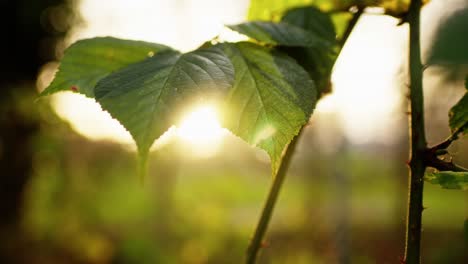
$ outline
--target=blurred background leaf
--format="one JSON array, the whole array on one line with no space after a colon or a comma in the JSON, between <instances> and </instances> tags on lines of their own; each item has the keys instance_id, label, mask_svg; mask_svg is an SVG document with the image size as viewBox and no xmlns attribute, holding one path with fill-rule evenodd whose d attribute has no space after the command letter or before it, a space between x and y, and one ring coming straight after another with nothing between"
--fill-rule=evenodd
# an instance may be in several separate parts
<instances>
[{"instance_id":1,"label":"blurred background leaf","mask_svg":"<svg viewBox=\"0 0 468 264\"><path fill-rule=\"evenodd\" d=\"M437 64L447 65L448 64L468 65L468 17L468 6L459 1L460 8L454 10L449 8L445 15L440 21L435 28L426 57L426 64L430 65Z\"/></svg>"},{"instance_id":2,"label":"blurred background leaf","mask_svg":"<svg viewBox=\"0 0 468 264\"><path fill-rule=\"evenodd\" d=\"M425 176L425 180L433 184L435 184L439 185L443 188L448 189L459 189L464 190L468 188L468 173L466 172L441 171L439 172L427 173Z\"/></svg>"}]
</instances>

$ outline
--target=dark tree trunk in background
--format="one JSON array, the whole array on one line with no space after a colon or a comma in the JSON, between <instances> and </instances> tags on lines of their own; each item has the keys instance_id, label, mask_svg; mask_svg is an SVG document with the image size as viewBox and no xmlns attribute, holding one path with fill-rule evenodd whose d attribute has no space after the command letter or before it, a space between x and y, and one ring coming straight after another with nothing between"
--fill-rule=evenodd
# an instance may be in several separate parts
<instances>
[{"instance_id":1,"label":"dark tree trunk in background","mask_svg":"<svg viewBox=\"0 0 468 264\"><path fill-rule=\"evenodd\" d=\"M39 121L37 117L35 104L33 100L35 96L35 80L40 67L47 61L54 59L54 44L57 39L62 37L67 27L63 27L60 33L48 19L47 7L65 7L65 0L0 0L0 24L2 28L2 34L0 44L1 59L0 66L0 263L23 263L28 250L22 241L21 227L23 196L26 184L31 177L33 161L33 140L39 129Z\"/></svg>"}]
</instances>

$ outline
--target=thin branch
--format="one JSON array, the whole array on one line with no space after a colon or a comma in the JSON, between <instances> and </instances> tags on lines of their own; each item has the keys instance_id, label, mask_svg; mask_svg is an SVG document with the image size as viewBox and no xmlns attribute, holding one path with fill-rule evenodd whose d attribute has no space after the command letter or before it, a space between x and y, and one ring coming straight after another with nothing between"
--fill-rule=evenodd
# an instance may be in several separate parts
<instances>
[{"instance_id":1,"label":"thin branch","mask_svg":"<svg viewBox=\"0 0 468 264\"><path fill-rule=\"evenodd\" d=\"M440 171L445 171L464 172L468 172L468 169L455 164L451 161L445 161L438 158L433 158L435 159L426 160L426 163L428 167L431 167L436 169Z\"/></svg>"},{"instance_id":2,"label":"thin branch","mask_svg":"<svg viewBox=\"0 0 468 264\"><path fill-rule=\"evenodd\" d=\"M263 244L263 238L267 229L270 220L283 183L290 164L291 159L297 145L299 139L304 130L305 125L287 147L281 163L277 173L274 177L264 208L258 224L253 237L247 251L247 255L246 264L254 264L256 261L258 253Z\"/></svg>"},{"instance_id":3,"label":"thin branch","mask_svg":"<svg viewBox=\"0 0 468 264\"><path fill-rule=\"evenodd\" d=\"M255 263L260 249L262 248L263 240L277 200L293 155L299 139L308 123L306 123L300 130L297 136L295 136L291 142L286 148L284 155L277 173L274 178L265 204L253 237L247 250L246 261L247 264L253 264ZM344 45L360 17L363 13L363 9L358 9L351 20L348 24L341 42Z\"/></svg>"},{"instance_id":4,"label":"thin branch","mask_svg":"<svg viewBox=\"0 0 468 264\"><path fill-rule=\"evenodd\" d=\"M468 169L463 167L456 164L450 159L449 161L443 160L437 157L437 152L433 151L432 149L428 149L426 152L425 159L425 163L427 167L431 167L436 169L440 171L447 171L464 172L468 172Z\"/></svg>"},{"instance_id":5,"label":"thin branch","mask_svg":"<svg viewBox=\"0 0 468 264\"><path fill-rule=\"evenodd\" d=\"M460 134L465 130L465 127L466 125L460 127L451 134L447 139L440 143L430 148L429 147L429 151L433 151L434 152L438 150L444 150L448 148L454 141L458 139Z\"/></svg>"},{"instance_id":6,"label":"thin branch","mask_svg":"<svg viewBox=\"0 0 468 264\"><path fill-rule=\"evenodd\" d=\"M357 10L353 15L346 28L342 38L341 38L340 42L343 47L345 44L352 32L359 19L362 15L364 11L364 8L362 7L357 7Z\"/></svg>"}]
</instances>

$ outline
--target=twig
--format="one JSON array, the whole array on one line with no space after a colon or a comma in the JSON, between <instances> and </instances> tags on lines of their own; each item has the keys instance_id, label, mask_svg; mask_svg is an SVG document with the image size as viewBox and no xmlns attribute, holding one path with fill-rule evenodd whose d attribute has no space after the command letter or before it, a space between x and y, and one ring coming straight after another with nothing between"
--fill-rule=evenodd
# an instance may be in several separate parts
<instances>
[{"instance_id":1,"label":"twig","mask_svg":"<svg viewBox=\"0 0 468 264\"><path fill-rule=\"evenodd\" d=\"M426 162L427 167L431 167L436 169L440 171L447 171L464 172L468 172L468 169L460 166L454 163L453 162L452 160L448 161L442 160L436 156L434 155L427 155L425 159L425 164Z\"/></svg>"},{"instance_id":2,"label":"twig","mask_svg":"<svg viewBox=\"0 0 468 264\"><path fill-rule=\"evenodd\" d=\"M264 207L253 237L247 250L246 263L251 264L255 263L260 249L263 243L263 239L267 229L270 220L283 183L291 161L292 156L294 152L299 139L305 128L308 124L305 124L300 130L298 134L286 148L284 155L277 173L274 178ZM363 9L358 9L358 11L354 14L345 31L346 32L342 38L341 43L344 44L347 40L357 22L363 13Z\"/></svg>"},{"instance_id":3,"label":"twig","mask_svg":"<svg viewBox=\"0 0 468 264\"><path fill-rule=\"evenodd\" d=\"M247 251L247 256L246 263L251 264L255 263L257 258L258 253L263 243L263 238L268 227L269 222L271 218L280 191L290 164L291 159L297 145L298 140L303 132L303 127L298 134L291 142L287 147L281 163L277 173L274 178L265 204L258 224L253 237Z\"/></svg>"},{"instance_id":4,"label":"twig","mask_svg":"<svg viewBox=\"0 0 468 264\"><path fill-rule=\"evenodd\" d=\"M357 7L357 10L353 15L350 21L349 22L347 27L340 41L340 43L343 47L345 44L358 21L359 19L362 15L364 11L364 8L362 7Z\"/></svg>"},{"instance_id":5,"label":"twig","mask_svg":"<svg viewBox=\"0 0 468 264\"><path fill-rule=\"evenodd\" d=\"M438 150L443 150L448 148L452 143L454 141L458 139L460 134L462 133L466 125L460 127L450 135L447 139L440 143L430 148L429 147L429 151L433 151L434 152Z\"/></svg>"}]
</instances>

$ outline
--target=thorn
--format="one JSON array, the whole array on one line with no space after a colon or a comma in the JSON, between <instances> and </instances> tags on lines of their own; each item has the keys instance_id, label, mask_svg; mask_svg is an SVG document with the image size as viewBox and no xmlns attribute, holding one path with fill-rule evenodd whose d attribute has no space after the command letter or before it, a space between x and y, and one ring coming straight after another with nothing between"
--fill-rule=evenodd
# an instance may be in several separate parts
<instances>
[{"instance_id":1,"label":"thorn","mask_svg":"<svg viewBox=\"0 0 468 264\"><path fill-rule=\"evenodd\" d=\"M71 91L76 92L78 92L78 87L74 85L70 87Z\"/></svg>"},{"instance_id":2,"label":"thorn","mask_svg":"<svg viewBox=\"0 0 468 264\"><path fill-rule=\"evenodd\" d=\"M269 243L267 241L263 241L260 246L262 247L260 248L265 248L269 247Z\"/></svg>"},{"instance_id":3,"label":"thorn","mask_svg":"<svg viewBox=\"0 0 468 264\"><path fill-rule=\"evenodd\" d=\"M410 160L408 160L404 163L409 166L410 166Z\"/></svg>"},{"instance_id":4,"label":"thorn","mask_svg":"<svg viewBox=\"0 0 468 264\"><path fill-rule=\"evenodd\" d=\"M410 92L406 92L405 94L405 98L409 100L410 98ZM407 84L403 85L408 89L410 89L410 86Z\"/></svg>"},{"instance_id":5,"label":"thorn","mask_svg":"<svg viewBox=\"0 0 468 264\"><path fill-rule=\"evenodd\" d=\"M422 211L424 211L429 208L425 206L422 206Z\"/></svg>"},{"instance_id":6,"label":"thorn","mask_svg":"<svg viewBox=\"0 0 468 264\"><path fill-rule=\"evenodd\" d=\"M406 261L403 256L400 256L399 259L399 263L402 264L406 264Z\"/></svg>"}]
</instances>

